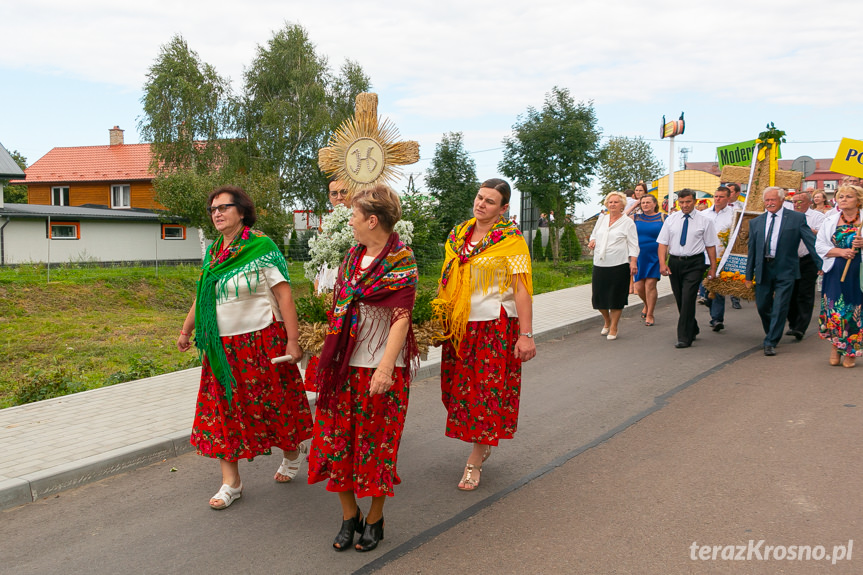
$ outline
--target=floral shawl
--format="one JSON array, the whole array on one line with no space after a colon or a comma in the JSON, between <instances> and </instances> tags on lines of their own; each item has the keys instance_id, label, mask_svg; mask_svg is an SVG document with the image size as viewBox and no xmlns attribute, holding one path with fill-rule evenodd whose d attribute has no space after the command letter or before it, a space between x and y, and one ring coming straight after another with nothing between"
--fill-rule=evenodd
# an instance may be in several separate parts
<instances>
[{"instance_id":1,"label":"floral shawl","mask_svg":"<svg viewBox=\"0 0 863 575\"><path fill-rule=\"evenodd\" d=\"M366 248L362 244L352 247L341 266L337 276L327 335L319 359L317 377L319 395L318 402L325 410L332 407L338 385L347 378L351 356L356 345L359 326L359 302L389 313L391 325L407 315L409 322L415 298L418 273L415 259L412 250L400 241L398 233L393 232L379 255L357 280L356 275ZM411 325L409 329L405 347L406 364L416 367L419 353Z\"/></svg>"},{"instance_id":2,"label":"floral shawl","mask_svg":"<svg viewBox=\"0 0 863 575\"><path fill-rule=\"evenodd\" d=\"M273 241L262 232L245 227L226 249L222 249L223 237L212 244L205 257L197 285L195 322L196 345L202 358L206 355L214 375L223 387L230 406L232 397L232 385L235 381L220 338L216 313L217 300L227 296L232 282L235 290L239 291L239 282L229 281L242 275L251 291L255 291L261 280L261 270L268 267L276 267L287 280L289 276L285 258Z\"/></svg>"},{"instance_id":3,"label":"floral shawl","mask_svg":"<svg viewBox=\"0 0 863 575\"><path fill-rule=\"evenodd\" d=\"M471 236L477 221L473 218L456 226L450 233L445 247L446 251L445 260L439 282L438 297L432 303L436 318L443 326L443 339L450 339L457 352L464 336L471 308L471 296L478 286L487 294L497 280L500 294L512 287L518 290L518 282L513 281L514 276L521 275L528 291L532 295L531 261L527 245L519 229L512 221L499 220L471 251L467 252L466 243Z\"/></svg>"}]
</instances>

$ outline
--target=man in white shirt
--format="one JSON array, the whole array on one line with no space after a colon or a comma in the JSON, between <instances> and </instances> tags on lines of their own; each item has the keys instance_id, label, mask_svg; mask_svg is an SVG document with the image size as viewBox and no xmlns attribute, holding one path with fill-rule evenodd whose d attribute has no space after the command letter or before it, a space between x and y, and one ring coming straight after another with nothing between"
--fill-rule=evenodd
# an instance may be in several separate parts
<instances>
[{"instance_id":1,"label":"man in white shirt","mask_svg":"<svg viewBox=\"0 0 863 575\"><path fill-rule=\"evenodd\" d=\"M718 234L731 228L735 208L729 204L731 191L727 186L721 186L714 192L714 206L710 209L701 213L713 221L715 231L717 235L716 242L717 258L721 257L724 250L722 243L718 238ZM725 296L714 293L713 299L709 301L711 319L710 324L714 331L718 332L724 328Z\"/></svg>"},{"instance_id":2,"label":"man in white shirt","mask_svg":"<svg viewBox=\"0 0 863 575\"><path fill-rule=\"evenodd\" d=\"M796 280L791 298L788 315L788 330L785 335L794 336L798 341L802 339L810 323L814 305L816 284L819 270L805 246L801 240L798 251L801 278ZM793 197L794 210L804 214L808 225L816 236L826 216L822 213L811 208L812 204L811 194L806 191L799 191Z\"/></svg>"},{"instance_id":3,"label":"man in white shirt","mask_svg":"<svg viewBox=\"0 0 863 575\"><path fill-rule=\"evenodd\" d=\"M731 182L725 185L730 191L730 196L729 203L735 209L743 211L744 207L744 201L740 199L740 188L739 184Z\"/></svg>"},{"instance_id":4,"label":"man in white shirt","mask_svg":"<svg viewBox=\"0 0 863 575\"><path fill-rule=\"evenodd\" d=\"M717 237L712 220L704 216L702 212L695 210L696 201L695 192L687 188L677 192L678 204L681 210L670 215L665 221L657 239L661 275L668 276L679 312L676 348L689 348L699 331L695 316L696 298L705 269L709 268L708 279L716 276L716 251ZM705 250L707 254L709 264L705 264Z\"/></svg>"}]
</instances>

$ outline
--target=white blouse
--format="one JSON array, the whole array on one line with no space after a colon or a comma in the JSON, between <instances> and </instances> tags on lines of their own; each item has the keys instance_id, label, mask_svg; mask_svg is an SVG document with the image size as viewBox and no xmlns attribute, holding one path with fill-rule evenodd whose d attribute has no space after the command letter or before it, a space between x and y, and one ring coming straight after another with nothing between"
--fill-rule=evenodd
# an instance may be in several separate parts
<instances>
[{"instance_id":1,"label":"white blouse","mask_svg":"<svg viewBox=\"0 0 863 575\"><path fill-rule=\"evenodd\" d=\"M825 219L820 228L816 237L816 252L823 261L822 270L825 273L829 272L835 263L836 257L826 257L827 252L836 247L833 242L833 236L838 225L841 216L841 212L835 211L830 211L825 214Z\"/></svg>"},{"instance_id":2,"label":"white blouse","mask_svg":"<svg viewBox=\"0 0 863 575\"><path fill-rule=\"evenodd\" d=\"M231 336L258 331L270 325L275 315L275 321L282 321L282 317L276 300L272 293L272 287L287 280L276 267L267 267L255 272L236 275L228 281L227 296L217 299L216 315L220 336Z\"/></svg>"},{"instance_id":3,"label":"white blouse","mask_svg":"<svg viewBox=\"0 0 863 575\"><path fill-rule=\"evenodd\" d=\"M629 263L629 258L638 256L640 251L638 241L637 229L633 219L622 215L617 221L609 225L609 214L601 214L589 239L596 241L594 252L594 265L601 267L611 267Z\"/></svg>"},{"instance_id":4,"label":"white blouse","mask_svg":"<svg viewBox=\"0 0 863 575\"><path fill-rule=\"evenodd\" d=\"M359 315L358 322L357 341L348 364L355 367L376 368L382 360L386 347L391 326L391 317L389 313L379 315L369 311L371 306L360 303L358 307ZM406 367L404 348L398 355L395 363L395 367ZM364 255L360 266L365 267L371 265L375 258Z\"/></svg>"},{"instance_id":5,"label":"white blouse","mask_svg":"<svg viewBox=\"0 0 863 575\"><path fill-rule=\"evenodd\" d=\"M318 295L331 292L334 290L338 268L330 268L325 261L321 266L315 279L316 279L318 285L317 290Z\"/></svg>"}]
</instances>

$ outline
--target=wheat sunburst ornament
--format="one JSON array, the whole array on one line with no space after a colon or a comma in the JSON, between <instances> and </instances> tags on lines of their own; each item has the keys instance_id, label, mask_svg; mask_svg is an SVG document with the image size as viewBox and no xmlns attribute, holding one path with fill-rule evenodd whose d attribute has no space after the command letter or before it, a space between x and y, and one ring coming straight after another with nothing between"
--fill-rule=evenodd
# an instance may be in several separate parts
<instances>
[{"instance_id":1,"label":"wheat sunburst ornament","mask_svg":"<svg viewBox=\"0 0 863 575\"><path fill-rule=\"evenodd\" d=\"M354 117L346 120L331 136L328 146L319 150L319 166L323 172L345 183L350 194L380 181L385 183L401 173L397 166L412 164L419 160L419 144L415 141L398 141L399 133L395 126L387 119L379 120L377 113L378 96L373 93L362 93L357 96Z\"/></svg>"}]
</instances>

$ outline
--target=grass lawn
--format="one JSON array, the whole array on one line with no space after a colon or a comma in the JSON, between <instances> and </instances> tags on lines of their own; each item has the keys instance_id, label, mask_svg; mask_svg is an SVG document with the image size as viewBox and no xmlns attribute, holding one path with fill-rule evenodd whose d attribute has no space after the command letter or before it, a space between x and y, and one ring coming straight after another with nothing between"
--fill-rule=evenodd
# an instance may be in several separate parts
<instances>
[{"instance_id":1,"label":"grass lawn","mask_svg":"<svg viewBox=\"0 0 863 575\"><path fill-rule=\"evenodd\" d=\"M104 268L64 266L52 268L49 284L45 266L23 266L16 268L0 268L0 351L4 360L0 366L0 408L192 367L199 364L195 352L180 353L175 345L177 335L194 297L198 268L193 266L162 266L157 273L153 268L133 267ZM534 287L537 294L591 282L591 262L585 261L556 267L549 263L534 263ZM312 287L303 275L301 262L289 264L295 298L306 296ZM439 267L429 264L420 278L420 289L435 289Z\"/></svg>"}]
</instances>

